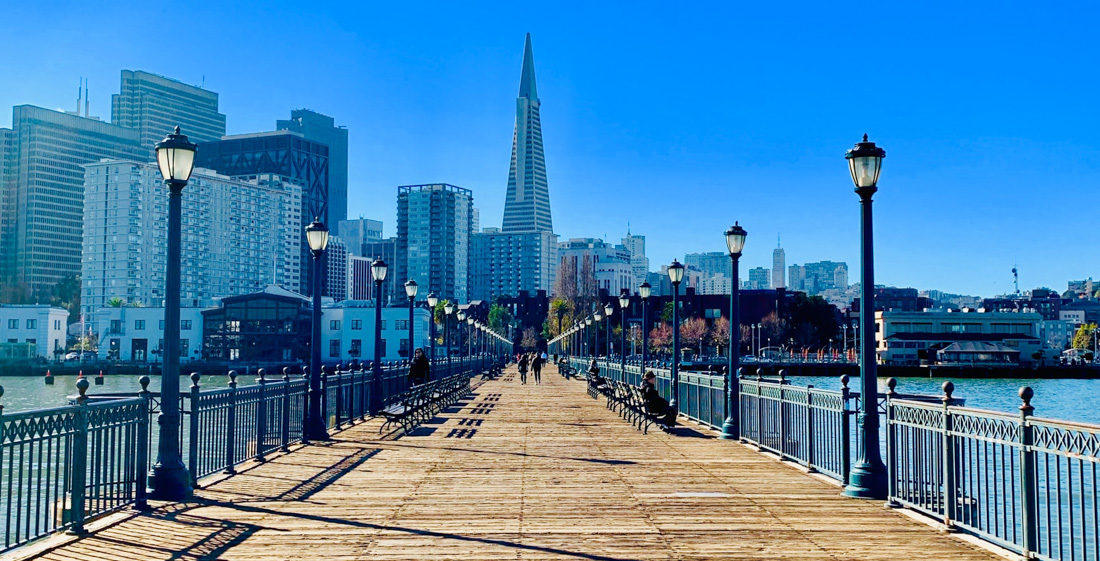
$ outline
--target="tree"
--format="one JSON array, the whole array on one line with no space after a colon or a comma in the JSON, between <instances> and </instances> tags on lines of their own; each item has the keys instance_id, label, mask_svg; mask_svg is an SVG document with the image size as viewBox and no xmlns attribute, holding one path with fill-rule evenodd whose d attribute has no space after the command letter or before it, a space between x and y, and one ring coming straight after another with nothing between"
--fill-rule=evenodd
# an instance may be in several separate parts
<instances>
[{"instance_id":1,"label":"tree","mask_svg":"<svg viewBox=\"0 0 1100 561\"><path fill-rule=\"evenodd\" d=\"M789 306L789 332L774 341L786 342L788 338L793 338L798 345L821 347L827 344L830 340L837 339L839 334L838 321L838 313L835 307L819 296L807 296L797 292Z\"/></svg>"},{"instance_id":2,"label":"tree","mask_svg":"<svg viewBox=\"0 0 1100 561\"><path fill-rule=\"evenodd\" d=\"M722 349L729 345L730 339L730 323L728 319L724 317L720 317L714 323L708 333L707 340L717 348L718 354L722 354Z\"/></svg>"},{"instance_id":3,"label":"tree","mask_svg":"<svg viewBox=\"0 0 1100 561\"><path fill-rule=\"evenodd\" d=\"M523 332L523 337L521 341L521 347L524 349L529 351L537 349L539 341L536 335L536 330L532 327L527 327Z\"/></svg>"},{"instance_id":4,"label":"tree","mask_svg":"<svg viewBox=\"0 0 1100 561\"><path fill-rule=\"evenodd\" d=\"M490 328L496 330L501 331L506 329L508 325L512 322L513 318L511 311L505 306L498 303L492 304L488 313L488 323Z\"/></svg>"},{"instance_id":5,"label":"tree","mask_svg":"<svg viewBox=\"0 0 1100 561\"><path fill-rule=\"evenodd\" d=\"M551 301L548 310L548 315L547 319L550 328L549 332L551 337L559 335L566 325L570 325L572 322L570 317L570 303L565 299L558 297ZM571 321L566 321L568 317Z\"/></svg>"},{"instance_id":6,"label":"tree","mask_svg":"<svg viewBox=\"0 0 1100 561\"><path fill-rule=\"evenodd\" d=\"M672 322L673 316L674 307L672 301L667 301L663 307L660 316L660 320L664 322Z\"/></svg>"},{"instance_id":7,"label":"tree","mask_svg":"<svg viewBox=\"0 0 1100 561\"><path fill-rule=\"evenodd\" d=\"M1083 324L1077 329L1072 342L1072 347L1076 349L1080 349L1084 350L1089 349L1093 349L1093 341L1094 343L1093 333L1097 328L1097 324Z\"/></svg>"},{"instance_id":8,"label":"tree","mask_svg":"<svg viewBox=\"0 0 1100 561\"><path fill-rule=\"evenodd\" d=\"M786 319L779 318L776 312L773 311L764 317L761 322L762 326L762 334L761 338L762 344L766 346L772 343L779 343L787 340L789 331L789 325Z\"/></svg>"},{"instance_id":9,"label":"tree","mask_svg":"<svg viewBox=\"0 0 1100 561\"><path fill-rule=\"evenodd\" d=\"M671 347L672 339L672 331L669 324L662 322L652 329L649 335L649 342L652 350L659 353L667 353Z\"/></svg>"},{"instance_id":10,"label":"tree","mask_svg":"<svg viewBox=\"0 0 1100 561\"><path fill-rule=\"evenodd\" d=\"M125 301L121 298L117 297L113 297L106 301L107 306L116 308L120 308L125 305Z\"/></svg>"},{"instance_id":11,"label":"tree","mask_svg":"<svg viewBox=\"0 0 1100 561\"><path fill-rule=\"evenodd\" d=\"M577 280L577 272L575 260L567 256L563 256L560 261L555 280L554 293L555 298L565 302L571 307L577 302L578 291Z\"/></svg>"},{"instance_id":12,"label":"tree","mask_svg":"<svg viewBox=\"0 0 1100 561\"><path fill-rule=\"evenodd\" d=\"M32 288L25 282L16 282L12 283L5 283L0 286L0 303L17 304L30 304L34 303L34 298Z\"/></svg>"},{"instance_id":13,"label":"tree","mask_svg":"<svg viewBox=\"0 0 1100 561\"><path fill-rule=\"evenodd\" d=\"M69 311L69 321L72 322L78 321L80 314L80 302L81 279L80 275L72 275L61 280L54 288L50 301L52 306L63 308Z\"/></svg>"},{"instance_id":14,"label":"tree","mask_svg":"<svg viewBox=\"0 0 1100 561\"><path fill-rule=\"evenodd\" d=\"M705 338L707 331L706 323L704 319L700 318L691 318L681 323L680 330L681 343L686 347L698 347L699 354L702 355L702 344Z\"/></svg>"}]
</instances>

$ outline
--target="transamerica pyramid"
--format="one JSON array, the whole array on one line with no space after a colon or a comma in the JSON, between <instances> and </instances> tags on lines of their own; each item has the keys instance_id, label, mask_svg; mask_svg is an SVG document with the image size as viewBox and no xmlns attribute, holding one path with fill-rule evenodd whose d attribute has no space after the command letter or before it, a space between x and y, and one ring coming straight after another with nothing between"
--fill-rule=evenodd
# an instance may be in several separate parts
<instances>
[{"instance_id":1,"label":"transamerica pyramid","mask_svg":"<svg viewBox=\"0 0 1100 561\"><path fill-rule=\"evenodd\" d=\"M540 103L537 94L531 38L528 32L525 42L520 85L516 108L516 116L507 192L502 231L506 233L519 232L552 232L553 230L543 146L540 117Z\"/></svg>"}]
</instances>

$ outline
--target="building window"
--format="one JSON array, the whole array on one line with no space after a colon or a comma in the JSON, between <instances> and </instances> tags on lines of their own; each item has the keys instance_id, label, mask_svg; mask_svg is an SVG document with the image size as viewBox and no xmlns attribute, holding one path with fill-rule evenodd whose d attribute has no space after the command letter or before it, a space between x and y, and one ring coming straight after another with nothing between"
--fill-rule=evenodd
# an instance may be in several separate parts
<instances>
[{"instance_id":1,"label":"building window","mask_svg":"<svg viewBox=\"0 0 1100 561\"><path fill-rule=\"evenodd\" d=\"M8 329L18 329L18 325L19 323L18 319L9 319L8 322Z\"/></svg>"},{"instance_id":2,"label":"building window","mask_svg":"<svg viewBox=\"0 0 1100 561\"><path fill-rule=\"evenodd\" d=\"M54 323L54 329L56 330L60 330L61 328L61 321L59 320L55 320Z\"/></svg>"},{"instance_id":3,"label":"building window","mask_svg":"<svg viewBox=\"0 0 1100 561\"><path fill-rule=\"evenodd\" d=\"M180 357L187 357L189 353L189 339L180 339Z\"/></svg>"},{"instance_id":4,"label":"building window","mask_svg":"<svg viewBox=\"0 0 1100 561\"><path fill-rule=\"evenodd\" d=\"M229 359L232 360L239 360L240 356L240 349L235 348L231 348L230 350L229 348Z\"/></svg>"},{"instance_id":5,"label":"building window","mask_svg":"<svg viewBox=\"0 0 1100 561\"><path fill-rule=\"evenodd\" d=\"M285 360L291 360L292 358L293 353L293 349L285 348L286 349L282 349L282 359Z\"/></svg>"},{"instance_id":6,"label":"building window","mask_svg":"<svg viewBox=\"0 0 1100 561\"><path fill-rule=\"evenodd\" d=\"M381 330L385 330L386 328L386 320L383 319L381 322Z\"/></svg>"},{"instance_id":7,"label":"building window","mask_svg":"<svg viewBox=\"0 0 1100 561\"><path fill-rule=\"evenodd\" d=\"M330 320L330 323L329 330L333 331L337 331L341 329L340 322L340 320Z\"/></svg>"},{"instance_id":8,"label":"building window","mask_svg":"<svg viewBox=\"0 0 1100 561\"><path fill-rule=\"evenodd\" d=\"M226 322L226 330L230 332L240 332L240 320L231 320Z\"/></svg>"},{"instance_id":9,"label":"building window","mask_svg":"<svg viewBox=\"0 0 1100 561\"><path fill-rule=\"evenodd\" d=\"M338 339L330 340L329 351L329 357L340 357L340 345L341 341Z\"/></svg>"},{"instance_id":10,"label":"building window","mask_svg":"<svg viewBox=\"0 0 1100 561\"><path fill-rule=\"evenodd\" d=\"M26 329L36 329L37 327L37 320L33 319L27 319L26 322Z\"/></svg>"},{"instance_id":11,"label":"building window","mask_svg":"<svg viewBox=\"0 0 1100 561\"><path fill-rule=\"evenodd\" d=\"M165 327L165 321L163 320L159 320L158 327L159 330L163 331Z\"/></svg>"},{"instance_id":12,"label":"building window","mask_svg":"<svg viewBox=\"0 0 1100 561\"><path fill-rule=\"evenodd\" d=\"M181 320L181 330L191 330L192 328L192 320Z\"/></svg>"},{"instance_id":13,"label":"building window","mask_svg":"<svg viewBox=\"0 0 1100 561\"><path fill-rule=\"evenodd\" d=\"M362 340L358 339L351 339L351 345L349 351L349 355L353 357L358 357L361 355L362 347Z\"/></svg>"},{"instance_id":14,"label":"building window","mask_svg":"<svg viewBox=\"0 0 1100 561\"><path fill-rule=\"evenodd\" d=\"M110 333L121 333L122 329L122 320L110 320Z\"/></svg>"},{"instance_id":15,"label":"building window","mask_svg":"<svg viewBox=\"0 0 1100 561\"><path fill-rule=\"evenodd\" d=\"M146 325L146 321L144 320L135 320L135 330L144 330Z\"/></svg>"},{"instance_id":16,"label":"building window","mask_svg":"<svg viewBox=\"0 0 1100 561\"><path fill-rule=\"evenodd\" d=\"M362 320L351 320L351 329L354 330L361 330L362 328Z\"/></svg>"}]
</instances>

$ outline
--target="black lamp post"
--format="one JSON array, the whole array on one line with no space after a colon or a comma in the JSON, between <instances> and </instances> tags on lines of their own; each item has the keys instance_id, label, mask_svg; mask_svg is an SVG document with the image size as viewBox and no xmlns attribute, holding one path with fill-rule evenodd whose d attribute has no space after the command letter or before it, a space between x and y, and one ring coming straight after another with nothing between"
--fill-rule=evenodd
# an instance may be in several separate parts
<instances>
[{"instance_id":1,"label":"black lamp post","mask_svg":"<svg viewBox=\"0 0 1100 561\"><path fill-rule=\"evenodd\" d=\"M861 352L859 362L861 378L861 409L857 418L861 433L859 456L850 472L849 483L842 494L858 498L885 499L887 487L886 469L881 457L879 441L878 392L874 321L874 297L872 196L877 190L877 183L885 153L864 135L863 140L846 153L852 179L861 202L861 262L860 321L866 328L861 330Z\"/></svg>"},{"instance_id":2,"label":"black lamp post","mask_svg":"<svg viewBox=\"0 0 1100 561\"><path fill-rule=\"evenodd\" d=\"M466 317L467 325L466 331L467 345L467 357L473 356L472 349L472 345L475 332L474 327L474 321L475 321L473 317Z\"/></svg>"},{"instance_id":3,"label":"black lamp post","mask_svg":"<svg viewBox=\"0 0 1100 561\"><path fill-rule=\"evenodd\" d=\"M461 348L461 344L463 340L463 336L466 332L465 328L463 328L466 318L466 311L458 310L456 314L459 340L460 350Z\"/></svg>"},{"instance_id":4,"label":"black lamp post","mask_svg":"<svg viewBox=\"0 0 1100 561\"><path fill-rule=\"evenodd\" d=\"M372 388L369 405L370 415L377 415L381 409L383 401L382 396L382 313L383 285L389 266L379 257L371 265L372 276L376 284L375 299L375 331L374 354Z\"/></svg>"},{"instance_id":5,"label":"black lamp post","mask_svg":"<svg viewBox=\"0 0 1100 561\"><path fill-rule=\"evenodd\" d=\"M179 446L180 423L179 396L180 356L181 238L182 194L192 172L196 147L176 126L173 133L155 145L156 157L161 174L169 190L168 213L168 239L165 292L165 319L161 409L158 419L159 431L158 455L149 481L151 488L150 498L168 501L181 501L190 498L193 492L188 471L183 463Z\"/></svg>"},{"instance_id":6,"label":"black lamp post","mask_svg":"<svg viewBox=\"0 0 1100 561\"><path fill-rule=\"evenodd\" d=\"M651 293L651 286L648 282L644 282L640 285L638 293L641 299L642 315L642 357L641 355L643 375L648 357L648 345L649 331L647 313L647 303Z\"/></svg>"},{"instance_id":7,"label":"black lamp post","mask_svg":"<svg viewBox=\"0 0 1100 561\"><path fill-rule=\"evenodd\" d=\"M430 311L429 334L430 355L429 358L432 365L434 368L435 360L435 348L436 344L435 323L435 310L438 303L438 298L434 292L430 292L426 299Z\"/></svg>"},{"instance_id":8,"label":"black lamp post","mask_svg":"<svg viewBox=\"0 0 1100 561\"><path fill-rule=\"evenodd\" d=\"M621 368L625 378L626 368L626 347L627 315L630 303L630 295L628 289L623 289L620 294L619 299L620 314L621 346Z\"/></svg>"},{"instance_id":9,"label":"black lamp post","mask_svg":"<svg viewBox=\"0 0 1100 561\"><path fill-rule=\"evenodd\" d=\"M612 317L614 310L613 304L610 301L605 305L604 310L606 325L606 339L607 357L609 362L612 355L612 345L611 341L612 329Z\"/></svg>"},{"instance_id":10,"label":"black lamp post","mask_svg":"<svg viewBox=\"0 0 1100 561\"><path fill-rule=\"evenodd\" d=\"M739 381L737 376L740 360L739 336L740 332L739 323L739 259L743 250L747 232L735 222L733 226L725 232L726 243L731 260L731 288L729 322L729 341L727 373L725 378L726 388L726 418L723 424L720 439L739 439L740 435L739 418Z\"/></svg>"},{"instance_id":11,"label":"black lamp post","mask_svg":"<svg viewBox=\"0 0 1100 561\"><path fill-rule=\"evenodd\" d=\"M411 363L415 347L414 334L414 308L415 298L419 287L415 281L410 279L404 285L405 291L409 301L409 320L408 329L409 333L408 342L408 357Z\"/></svg>"},{"instance_id":12,"label":"black lamp post","mask_svg":"<svg viewBox=\"0 0 1100 561\"><path fill-rule=\"evenodd\" d=\"M591 326L593 322L593 316L587 316L584 321L585 325L585 350L586 356L595 356L590 354L592 351L592 345L590 344L591 336Z\"/></svg>"},{"instance_id":13,"label":"black lamp post","mask_svg":"<svg viewBox=\"0 0 1100 561\"><path fill-rule=\"evenodd\" d=\"M455 310L455 306L454 303L448 300L444 307L445 316L444 317L444 344L447 355L447 367L448 375L452 374L451 373L452 360L451 355L451 341L449 331L450 320Z\"/></svg>"},{"instance_id":14,"label":"black lamp post","mask_svg":"<svg viewBox=\"0 0 1100 561\"><path fill-rule=\"evenodd\" d=\"M599 337L599 325L602 320L603 322L604 317L600 310L598 303L596 309L593 315L593 329L592 329L594 338L593 353L593 357L599 357L600 344Z\"/></svg>"},{"instance_id":15,"label":"black lamp post","mask_svg":"<svg viewBox=\"0 0 1100 561\"><path fill-rule=\"evenodd\" d=\"M329 229L316 218L305 230L307 241L313 258L312 281L312 321L308 412L305 426L306 438L311 441L323 441L329 439L322 409L322 314L321 303L323 290L321 265L323 255L328 243Z\"/></svg>"},{"instance_id":16,"label":"black lamp post","mask_svg":"<svg viewBox=\"0 0 1100 561\"><path fill-rule=\"evenodd\" d=\"M678 370L680 358L680 351L679 307L678 303L679 287L684 274L684 266L675 259L668 269L668 274L673 287L673 322L672 329L673 339L672 350L673 358L671 370L671 393L669 404L672 411L671 422L674 423L678 412Z\"/></svg>"}]
</instances>

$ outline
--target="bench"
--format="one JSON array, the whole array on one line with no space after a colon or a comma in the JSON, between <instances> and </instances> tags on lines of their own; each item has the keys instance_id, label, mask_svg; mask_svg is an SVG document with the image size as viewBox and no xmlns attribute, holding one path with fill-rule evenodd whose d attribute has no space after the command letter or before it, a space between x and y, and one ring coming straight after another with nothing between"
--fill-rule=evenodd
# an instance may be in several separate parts
<instances>
[{"instance_id":1,"label":"bench","mask_svg":"<svg viewBox=\"0 0 1100 561\"><path fill-rule=\"evenodd\" d=\"M602 378L598 379L588 376L588 392L591 397L596 398L601 394L606 398L608 410L616 411L621 416L647 435L649 426L655 425L665 432L670 430L664 421L664 415L652 412L648 407L640 388L623 382Z\"/></svg>"},{"instance_id":2,"label":"bench","mask_svg":"<svg viewBox=\"0 0 1100 561\"><path fill-rule=\"evenodd\" d=\"M457 374L452 376L420 385L395 395L388 399L379 415L385 419L379 430L379 435L394 424L400 424L403 431L407 432L412 428L432 418L439 412L459 399L469 391L470 374Z\"/></svg>"}]
</instances>

